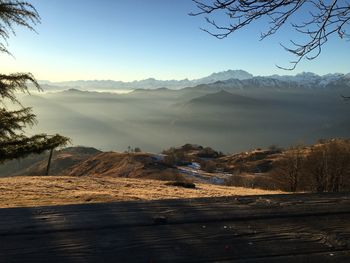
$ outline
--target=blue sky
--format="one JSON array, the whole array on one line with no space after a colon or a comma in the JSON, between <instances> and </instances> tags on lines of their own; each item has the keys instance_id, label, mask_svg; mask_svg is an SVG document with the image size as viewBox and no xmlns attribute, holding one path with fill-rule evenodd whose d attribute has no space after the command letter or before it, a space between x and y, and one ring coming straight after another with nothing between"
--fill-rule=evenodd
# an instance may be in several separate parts
<instances>
[{"instance_id":1,"label":"blue sky","mask_svg":"<svg viewBox=\"0 0 350 263\"><path fill-rule=\"evenodd\" d=\"M275 65L288 66L288 62L294 58L282 49L278 43L288 44L290 38L299 38L287 27L270 38L259 42L260 33L268 26L262 22L249 27L224 40L219 40L198 29L207 26L203 17L192 17L187 14L196 9L191 0L136 0L132 1L122 0L28 0L36 7L42 18L42 23L36 27L38 34L21 29L17 30L17 35L9 40L9 48L16 58L1 54L0 70L4 73L17 72L31 72L39 79L56 81L86 79L108 79L128 81L148 78L167 79L199 78L220 71L230 69L244 69L255 75L286 74L294 74L304 71L310 71L320 74L340 72L345 73L350 72L350 43L333 37L326 45L320 57L313 61L304 61L292 72L280 70Z\"/></svg>"}]
</instances>

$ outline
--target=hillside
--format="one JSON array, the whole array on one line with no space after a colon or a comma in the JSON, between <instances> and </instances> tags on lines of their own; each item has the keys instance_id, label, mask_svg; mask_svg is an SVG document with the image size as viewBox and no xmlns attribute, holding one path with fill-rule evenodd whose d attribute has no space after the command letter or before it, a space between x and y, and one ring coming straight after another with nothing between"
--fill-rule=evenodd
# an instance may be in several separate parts
<instances>
[{"instance_id":1,"label":"hillside","mask_svg":"<svg viewBox=\"0 0 350 263\"><path fill-rule=\"evenodd\" d=\"M268 172L274 168L274 162L278 161L286 152L282 150L271 150L255 149L255 150L234 154L228 155L217 159L217 163L219 167L220 167L226 171L230 171L232 173L238 172L240 173L244 172L245 173L264 173Z\"/></svg>"},{"instance_id":2,"label":"hillside","mask_svg":"<svg viewBox=\"0 0 350 263\"><path fill-rule=\"evenodd\" d=\"M65 172L66 175L73 176L103 176L120 177L152 179L170 180L174 180L181 177L176 169L155 160L154 154L146 153L128 153L106 152L104 153L100 153L85 160L72 167L70 170Z\"/></svg>"},{"instance_id":3,"label":"hillside","mask_svg":"<svg viewBox=\"0 0 350 263\"><path fill-rule=\"evenodd\" d=\"M322 140L313 145L299 146L283 149L273 145L268 149L259 149L233 154L224 154L211 148L189 143L179 147L172 147L159 154L140 152L100 152L93 148L73 147L61 150L56 153L53 159L50 175L59 175L72 176L80 178L110 177L119 178L152 179L167 181L175 181L201 183L212 185L224 185L273 190L296 191L291 189L290 176L294 176L294 170L298 169L298 191L337 191L350 189L350 141L345 139L334 139L330 140ZM43 175L45 171L47 162L47 156L43 159L34 160L35 155L21 161L21 167L13 172L7 170L7 176L24 175ZM318 175L328 179L323 179L319 182ZM325 167L321 174L318 167ZM4 171L8 163L0 167ZM298 161L297 168L294 163Z\"/></svg>"},{"instance_id":4,"label":"hillside","mask_svg":"<svg viewBox=\"0 0 350 263\"><path fill-rule=\"evenodd\" d=\"M38 155L33 154L23 159L9 161L4 163L5 164L0 165L0 177L5 176L28 175L43 175L45 174L49 157L49 153L48 152ZM78 164L86 159L102 152L92 147L70 147L54 152L53 154L50 172L51 175L59 175L71 169L73 166Z\"/></svg>"},{"instance_id":5,"label":"hillside","mask_svg":"<svg viewBox=\"0 0 350 263\"><path fill-rule=\"evenodd\" d=\"M258 99L253 99L248 97L236 94L233 94L224 90L222 90L215 93L207 94L203 96L196 98L192 99L188 104L188 105L193 106L230 106L234 107L235 106L244 106L255 105L259 103Z\"/></svg>"},{"instance_id":6,"label":"hillside","mask_svg":"<svg viewBox=\"0 0 350 263\"><path fill-rule=\"evenodd\" d=\"M144 180L125 178L116 178L103 176L85 177L59 176L38 177L32 176L20 176L22 177L0 178L0 188L1 192L0 199L0 208L11 207L22 207L39 206L90 203L135 200L146 200L169 199L186 198L209 197L244 195L250 195L277 194L283 192L277 191L267 191L255 189L248 189L237 187L232 187L218 186L203 184L196 184L196 189L189 189L165 185L163 181L149 180Z\"/></svg>"}]
</instances>

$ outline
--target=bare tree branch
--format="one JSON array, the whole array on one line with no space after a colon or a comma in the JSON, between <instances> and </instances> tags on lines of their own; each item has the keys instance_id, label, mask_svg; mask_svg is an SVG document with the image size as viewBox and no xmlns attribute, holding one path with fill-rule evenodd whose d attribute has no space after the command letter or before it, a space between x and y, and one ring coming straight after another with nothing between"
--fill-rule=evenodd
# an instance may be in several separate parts
<instances>
[{"instance_id":1,"label":"bare tree branch","mask_svg":"<svg viewBox=\"0 0 350 263\"><path fill-rule=\"evenodd\" d=\"M349 27L350 21L350 2L346 0L330 0L326 1L318 0L279 0L275 1L259 0L250 0L246 1L236 0L192 0L195 4L197 8L197 12L189 13L193 16L205 16L205 19L212 29L203 29L204 31L217 38L222 39L227 37L238 30L247 26L252 23L261 21L263 17L268 19L268 29L259 37L263 39L274 34L283 26L288 22L299 34L306 36L306 40L301 43L291 40L291 46L289 47L282 45L285 50L296 56L296 60L291 62L291 67L277 67L288 70L293 70L303 58L310 60L317 58L320 54L324 45L332 35L337 35L342 39L350 39ZM227 17L227 24L220 24L209 17L220 13L221 14ZM297 14L305 19L294 24L291 20Z\"/></svg>"}]
</instances>

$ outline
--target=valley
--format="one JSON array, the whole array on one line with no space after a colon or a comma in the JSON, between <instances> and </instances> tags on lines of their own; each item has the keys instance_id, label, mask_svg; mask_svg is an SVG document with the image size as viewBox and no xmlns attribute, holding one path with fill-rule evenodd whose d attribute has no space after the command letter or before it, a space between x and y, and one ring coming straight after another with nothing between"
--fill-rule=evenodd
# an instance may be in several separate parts
<instances>
[{"instance_id":1,"label":"valley","mask_svg":"<svg viewBox=\"0 0 350 263\"><path fill-rule=\"evenodd\" d=\"M90 87L96 82L91 81L57 84L61 90L53 92L50 86L45 93L23 94L18 96L24 106L32 106L38 120L38 125L31 129L27 129L28 134L41 132L60 133L71 138L72 144L67 148L54 151L49 177L45 176L49 153L29 156L23 159L6 162L0 166L2 189L10 192L3 197L5 203L13 197L18 205L35 204L31 200L43 200L37 204L56 204L119 200L141 199L216 196L257 193L271 193L303 191L318 191L311 176L313 168L308 164L309 154L320 149L338 149L346 153L349 149L347 140L331 138L349 138L350 120L347 113L349 105L340 95L349 93L350 79L348 75L337 74L321 76L309 73L292 76L282 76L256 77L243 71L226 71L192 82L190 87L168 87L148 89L134 89L130 92L120 94L103 90L113 87L115 91L119 82L110 82L108 87L102 80L93 91ZM305 171L297 187L293 187L284 164L295 159L295 145L300 145L297 151L303 154L303 159L310 172ZM61 188L62 195L56 191L28 199L27 204L16 189L21 189L28 184L33 193L42 192L42 188ZM185 189L181 187L167 186L165 182L195 183L197 189ZM124 185L137 185L132 194L124 190ZM340 187L347 190L350 185L347 179ZM151 81L157 85L171 83ZM104 187L110 188L112 192L103 192ZM69 188L70 180L77 188ZM158 190L154 191L151 185L156 185ZM52 197L58 193L58 200ZM321 138L326 140L317 142Z\"/></svg>"},{"instance_id":2,"label":"valley","mask_svg":"<svg viewBox=\"0 0 350 263\"><path fill-rule=\"evenodd\" d=\"M177 262L269 262L350 262L350 57L348 41L350 37L350 3L346 1L226 1L219 0L147 1L77 1L0 0L0 52L3 56L0 77L0 262L146 262L150 263Z\"/></svg>"},{"instance_id":3,"label":"valley","mask_svg":"<svg viewBox=\"0 0 350 263\"><path fill-rule=\"evenodd\" d=\"M211 78L212 82L179 89L162 88L154 89L134 89L131 93L122 94L97 92L100 88L96 87L94 91L84 90L84 86L64 86L65 90L58 92L47 92L43 94L24 95L19 97L23 105L32 107L38 119L38 125L26 131L30 134L45 132L52 134L59 133L71 138L73 145L90 146L105 151L125 151L129 146L152 152L159 152L163 149L188 142L201 145L207 145L226 153L243 151L256 148L266 148L272 145L279 145L283 147L299 143L310 144L321 138L348 137L350 129L350 121L347 112L350 105L340 97L349 93L350 81L347 75L333 75L319 76L308 73L294 76L252 77L241 80L229 77L236 77L233 70L230 74L224 71L223 76L230 79L217 81Z\"/></svg>"}]
</instances>

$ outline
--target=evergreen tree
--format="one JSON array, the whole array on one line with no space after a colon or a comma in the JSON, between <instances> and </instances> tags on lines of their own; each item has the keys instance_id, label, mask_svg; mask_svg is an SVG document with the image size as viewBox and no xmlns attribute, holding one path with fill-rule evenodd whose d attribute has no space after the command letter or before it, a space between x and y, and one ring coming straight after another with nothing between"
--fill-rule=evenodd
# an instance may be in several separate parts
<instances>
[{"instance_id":1,"label":"evergreen tree","mask_svg":"<svg viewBox=\"0 0 350 263\"><path fill-rule=\"evenodd\" d=\"M68 143L69 139L63 136L57 134L52 136L45 134L39 134L32 136L25 135L24 129L29 126L36 124L36 116L32 113L32 109L27 107L23 107L17 99L15 93L19 91L22 92L29 92L29 85L32 85L39 90L41 89L38 83L31 73L15 73L10 75L0 74L0 163L6 160L24 157L32 153L40 153ZM33 26L40 22L40 17L34 6L28 3L21 1L0 0L0 52L8 54L11 54L7 48L7 40L11 34L15 34L14 26L21 26L34 31ZM13 111L8 110L4 100L8 100L19 105L20 109Z\"/></svg>"}]
</instances>

